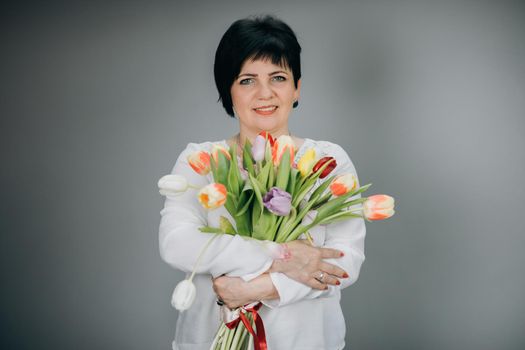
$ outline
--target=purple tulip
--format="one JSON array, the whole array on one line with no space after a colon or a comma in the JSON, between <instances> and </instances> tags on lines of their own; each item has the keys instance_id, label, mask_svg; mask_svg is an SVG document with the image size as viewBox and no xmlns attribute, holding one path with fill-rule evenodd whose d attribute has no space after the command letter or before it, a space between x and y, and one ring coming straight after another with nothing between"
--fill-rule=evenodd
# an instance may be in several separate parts
<instances>
[{"instance_id":1,"label":"purple tulip","mask_svg":"<svg viewBox=\"0 0 525 350\"><path fill-rule=\"evenodd\" d=\"M272 187L265 195L263 198L263 203L266 208L271 212L279 216L285 216L289 214L291 210L291 194L277 187Z\"/></svg>"}]
</instances>

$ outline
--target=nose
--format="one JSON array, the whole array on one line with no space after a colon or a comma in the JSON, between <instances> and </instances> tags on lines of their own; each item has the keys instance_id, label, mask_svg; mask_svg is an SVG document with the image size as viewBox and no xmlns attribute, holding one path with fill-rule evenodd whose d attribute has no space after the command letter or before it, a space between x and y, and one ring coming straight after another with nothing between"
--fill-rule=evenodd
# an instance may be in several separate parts
<instances>
[{"instance_id":1,"label":"nose","mask_svg":"<svg viewBox=\"0 0 525 350\"><path fill-rule=\"evenodd\" d=\"M259 99L265 100L269 99L273 97L273 91L269 83L265 82L261 82L259 85L259 89L258 94Z\"/></svg>"}]
</instances>

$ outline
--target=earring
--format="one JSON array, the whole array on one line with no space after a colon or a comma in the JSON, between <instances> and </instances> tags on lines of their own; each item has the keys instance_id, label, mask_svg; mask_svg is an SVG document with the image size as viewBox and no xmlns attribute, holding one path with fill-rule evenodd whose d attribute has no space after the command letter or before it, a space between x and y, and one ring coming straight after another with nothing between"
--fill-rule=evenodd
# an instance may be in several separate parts
<instances>
[{"instance_id":1,"label":"earring","mask_svg":"<svg viewBox=\"0 0 525 350\"><path fill-rule=\"evenodd\" d=\"M299 104L298 100L295 100L293 103L293 108L297 108L298 104Z\"/></svg>"}]
</instances>

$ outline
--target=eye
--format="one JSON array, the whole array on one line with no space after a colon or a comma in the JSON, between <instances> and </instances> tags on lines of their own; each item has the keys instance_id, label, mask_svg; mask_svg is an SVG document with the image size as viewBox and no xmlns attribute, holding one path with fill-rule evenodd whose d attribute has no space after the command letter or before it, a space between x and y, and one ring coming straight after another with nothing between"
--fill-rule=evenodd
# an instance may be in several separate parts
<instances>
[{"instance_id":1,"label":"eye","mask_svg":"<svg viewBox=\"0 0 525 350\"><path fill-rule=\"evenodd\" d=\"M272 78L276 81L286 81L286 77L282 76L275 76Z\"/></svg>"},{"instance_id":2,"label":"eye","mask_svg":"<svg viewBox=\"0 0 525 350\"><path fill-rule=\"evenodd\" d=\"M248 78L240 80L239 84L242 85L247 85L253 83L253 78Z\"/></svg>"}]
</instances>

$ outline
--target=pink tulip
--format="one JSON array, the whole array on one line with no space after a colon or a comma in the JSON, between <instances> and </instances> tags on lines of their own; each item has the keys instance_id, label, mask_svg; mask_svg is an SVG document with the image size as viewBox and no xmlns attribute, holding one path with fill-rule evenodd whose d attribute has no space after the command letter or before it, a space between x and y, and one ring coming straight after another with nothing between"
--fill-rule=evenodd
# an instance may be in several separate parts
<instances>
[{"instance_id":1,"label":"pink tulip","mask_svg":"<svg viewBox=\"0 0 525 350\"><path fill-rule=\"evenodd\" d=\"M210 154L204 151L195 152L188 156L187 161L194 171L201 175L206 175L211 171L210 162Z\"/></svg>"},{"instance_id":2,"label":"pink tulip","mask_svg":"<svg viewBox=\"0 0 525 350\"><path fill-rule=\"evenodd\" d=\"M257 135L259 135L266 139L270 142L270 146L273 146L275 142L275 140L271 134L266 131L262 131Z\"/></svg>"},{"instance_id":3,"label":"pink tulip","mask_svg":"<svg viewBox=\"0 0 525 350\"><path fill-rule=\"evenodd\" d=\"M367 220L381 220L386 219L390 217L395 214L394 207L394 198L389 195L375 195L368 197L367 201L363 205L363 214Z\"/></svg>"},{"instance_id":4,"label":"pink tulip","mask_svg":"<svg viewBox=\"0 0 525 350\"><path fill-rule=\"evenodd\" d=\"M334 196L340 196L345 194L357 188L357 179L352 173L345 174L336 176L330 185L330 190Z\"/></svg>"},{"instance_id":5,"label":"pink tulip","mask_svg":"<svg viewBox=\"0 0 525 350\"><path fill-rule=\"evenodd\" d=\"M260 134L256 136L252 149L252 155L254 160L257 161L261 161L264 159L266 146L266 141L265 137Z\"/></svg>"}]
</instances>

